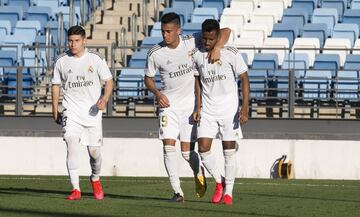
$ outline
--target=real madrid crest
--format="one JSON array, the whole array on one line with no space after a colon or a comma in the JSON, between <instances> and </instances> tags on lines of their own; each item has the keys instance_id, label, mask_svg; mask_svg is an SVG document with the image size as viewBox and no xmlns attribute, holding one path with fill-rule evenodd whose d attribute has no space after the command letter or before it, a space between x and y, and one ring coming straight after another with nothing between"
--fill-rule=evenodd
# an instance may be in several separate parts
<instances>
[{"instance_id":1,"label":"real madrid crest","mask_svg":"<svg viewBox=\"0 0 360 217\"><path fill-rule=\"evenodd\" d=\"M92 66L89 66L88 71L88 72L92 73L94 70Z\"/></svg>"}]
</instances>

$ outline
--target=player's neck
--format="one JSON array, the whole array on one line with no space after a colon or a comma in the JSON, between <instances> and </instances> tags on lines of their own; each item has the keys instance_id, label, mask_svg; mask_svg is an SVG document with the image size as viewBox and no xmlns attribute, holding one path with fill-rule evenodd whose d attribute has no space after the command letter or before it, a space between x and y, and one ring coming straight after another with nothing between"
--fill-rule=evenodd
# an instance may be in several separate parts
<instances>
[{"instance_id":1,"label":"player's neck","mask_svg":"<svg viewBox=\"0 0 360 217\"><path fill-rule=\"evenodd\" d=\"M180 42L180 40L178 37L177 40L172 43L167 45L168 48L173 49L177 48Z\"/></svg>"},{"instance_id":2,"label":"player's neck","mask_svg":"<svg viewBox=\"0 0 360 217\"><path fill-rule=\"evenodd\" d=\"M79 58L83 56L85 54L86 50L87 49L83 49L83 50L78 52L78 53L73 55L74 57Z\"/></svg>"}]
</instances>

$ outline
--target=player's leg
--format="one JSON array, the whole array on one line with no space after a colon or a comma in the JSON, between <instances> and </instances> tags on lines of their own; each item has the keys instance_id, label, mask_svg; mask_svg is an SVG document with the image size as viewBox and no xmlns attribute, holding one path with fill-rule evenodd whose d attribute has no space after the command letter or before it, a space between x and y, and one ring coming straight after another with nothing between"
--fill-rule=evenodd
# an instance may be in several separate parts
<instances>
[{"instance_id":1,"label":"player's leg","mask_svg":"<svg viewBox=\"0 0 360 217\"><path fill-rule=\"evenodd\" d=\"M100 121L99 124L94 127L91 127L87 128L87 133L88 133L87 137L89 140L89 144L88 142L87 147L90 159L91 172L90 181L92 186L94 198L100 200L104 198L104 194L100 180L100 175L102 159L101 151L101 147L103 143L102 140L102 125Z\"/></svg>"},{"instance_id":2,"label":"player's leg","mask_svg":"<svg viewBox=\"0 0 360 217\"><path fill-rule=\"evenodd\" d=\"M170 111L164 109L164 110L160 111L160 116L159 114L160 121L159 138L163 141L163 146L164 162L171 186L174 192L173 196L170 200L170 202L184 202L184 194L182 190L180 185L180 181L178 173L177 156L175 144L179 133L177 116L174 112Z\"/></svg>"},{"instance_id":3,"label":"player's leg","mask_svg":"<svg viewBox=\"0 0 360 217\"><path fill-rule=\"evenodd\" d=\"M203 115L202 114L202 118L198 127L198 138L199 152L203 164L207 170L213 177L216 183L216 188L212 200L213 203L219 203L221 200L223 192L223 188L222 177L219 169L217 164L215 155L211 151L211 147L213 138L215 138L218 131L218 127L216 121L210 119Z\"/></svg>"},{"instance_id":4,"label":"player's leg","mask_svg":"<svg viewBox=\"0 0 360 217\"><path fill-rule=\"evenodd\" d=\"M232 205L232 194L235 180L236 172L236 142L239 138L239 134L240 130L238 120L236 114L234 119L230 118L231 119L224 119L221 124L220 130L222 137L223 152L225 160L225 183L226 185L223 199L223 203L227 205Z\"/></svg>"},{"instance_id":5,"label":"player's leg","mask_svg":"<svg viewBox=\"0 0 360 217\"><path fill-rule=\"evenodd\" d=\"M205 176L203 167L198 153L194 150L195 146L196 138L196 125L192 119L191 115L192 111L191 109L189 112L185 112L182 118L182 123L180 129L180 138L181 150L183 158L188 162L193 171L195 183L195 192L198 197L203 197L205 193L207 188Z\"/></svg>"},{"instance_id":6,"label":"player's leg","mask_svg":"<svg viewBox=\"0 0 360 217\"><path fill-rule=\"evenodd\" d=\"M231 205L232 203L232 196L233 188L235 180L236 172L236 156L235 141L224 141L222 142L223 146L223 151L225 162L225 190L223 199L223 203L227 205Z\"/></svg>"},{"instance_id":7,"label":"player's leg","mask_svg":"<svg viewBox=\"0 0 360 217\"><path fill-rule=\"evenodd\" d=\"M69 200L77 200L81 198L81 192L79 184L79 176L78 172L79 164L79 154L81 149L80 140L80 136L82 132L83 128L82 126L76 123L69 119L68 119L63 123L64 133L64 141L66 142L67 148L67 155L66 162L69 176L71 184L73 189L71 193L67 198Z\"/></svg>"}]
</instances>

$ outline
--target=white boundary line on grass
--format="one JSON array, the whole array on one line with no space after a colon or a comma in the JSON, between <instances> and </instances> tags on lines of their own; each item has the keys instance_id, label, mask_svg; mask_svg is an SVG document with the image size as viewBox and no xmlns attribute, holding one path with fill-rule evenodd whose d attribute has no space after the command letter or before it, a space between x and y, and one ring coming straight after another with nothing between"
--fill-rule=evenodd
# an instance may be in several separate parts
<instances>
[{"instance_id":1,"label":"white boundary line on grass","mask_svg":"<svg viewBox=\"0 0 360 217\"><path fill-rule=\"evenodd\" d=\"M338 188L336 187L347 188L360 188L360 184L359 186L353 185L349 185L327 184L321 184L299 183L285 183L257 182L250 183L240 182L236 182L235 185L252 185L273 186L292 186L313 187L333 187ZM37 177L1 177L0 175L0 180L23 180L54 181L68 181L68 178L59 178ZM170 181L157 180L152 178L152 180L138 180L134 178L135 179L123 179L119 180L111 179L107 179L106 182L128 182L149 183L154 183L155 181L158 183L167 183ZM193 181L182 180L181 182L184 183L193 183ZM89 179L87 178L80 178L81 182Z\"/></svg>"}]
</instances>

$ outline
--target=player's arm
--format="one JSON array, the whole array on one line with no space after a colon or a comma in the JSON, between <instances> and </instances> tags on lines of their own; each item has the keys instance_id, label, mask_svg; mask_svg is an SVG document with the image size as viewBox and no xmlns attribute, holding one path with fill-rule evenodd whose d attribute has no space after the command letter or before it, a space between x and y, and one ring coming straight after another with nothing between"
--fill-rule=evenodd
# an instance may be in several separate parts
<instances>
[{"instance_id":1,"label":"player's arm","mask_svg":"<svg viewBox=\"0 0 360 217\"><path fill-rule=\"evenodd\" d=\"M196 106L195 110L193 114L193 118L195 122L199 122L201 117L200 118L201 104L201 85L200 81L199 76L195 76L195 92Z\"/></svg>"},{"instance_id":2,"label":"player's arm","mask_svg":"<svg viewBox=\"0 0 360 217\"><path fill-rule=\"evenodd\" d=\"M214 48L208 53L208 58L209 62L213 63L219 60L220 58L220 52L221 48L225 46L226 42L227 43L231 33L231 29L229 28L222 28L221 30L220 28L220 33L218 37L217 43L216 43Z\"/></svg>"},{"instance_id":3,"label":"player's arm","mask_svg":"<svg viewBox=\"0 0 360 217\"><path fill-rule=\"evenodd\" d=\"M241 74L240 73L240 77L242 86L242 104L241 109L239 113L239 120L241 125L245 124L248 120L249 108L249 86L249 81L248 74L249 73L245 72Z\"/></svg>"},{"instance_id":4,"label":"player's arm","mask_svg":"<svg viewBox=\"0 0 360 217\"><path fill-rule=\"evenodd\" d=\"M147 88L150 91L154 94L160 106L161 107L166 108L170 106L170 105L169 101L165 95L160 92L157 88L153 77L148 77L150 76L145 75L145 81L144 81Z\"/></svg>"},{"instance_id":5,"label":"player's arm","mask_svg":"<svg viewBox=\"0 0 360 217\"><path fill-rule=\"evenodd\" d=\"M52 109L53 119L59 124L61 124L60 119L61 114L59 113L58 108L60 92L60 85L56 84L53 84L52 87Z\"/></svg>"},{"instance_id":6,"label":"player's arm","mask_svg":"<svg viewBox=\"0 0 360 217\"><path fill-rule=\"evenodd\" d=\"M96 105L99 110L104 110L109 99L112 94L113 90L113 80L111 79L105 81L104 92L103 96L99 99Z\"/></svg>"}]
</instances>

